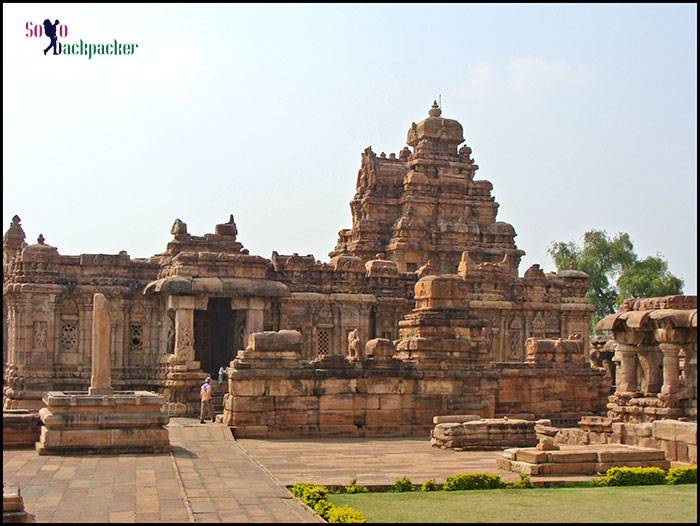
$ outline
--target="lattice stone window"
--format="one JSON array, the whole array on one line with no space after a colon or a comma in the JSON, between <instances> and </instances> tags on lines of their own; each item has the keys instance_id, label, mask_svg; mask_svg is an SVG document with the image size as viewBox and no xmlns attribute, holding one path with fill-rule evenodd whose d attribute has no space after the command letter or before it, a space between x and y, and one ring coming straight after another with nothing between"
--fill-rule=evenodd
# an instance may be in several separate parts
<instances>
[{"instance_id":1,"label":"lattice stone window","mask_svg":"<svg viewBox=\"0 0 700 526\"><path fill-rule=\"evenodd\" d=\"M328 355L330 348L330 332L326 329L319 329L317 335L318 339L317 346L317 353L319 356L324 355Z\"/></svg>"},{"instance_id":2,"label":"lattice stone window","mask_svg":"<svg viewBox=\"0 0 700 526\"><path fill-rule=\"evenodd\" d=\"M407 261L406 266L407 273L408 272L414 272L417 270L418 264L416 263L408 263Z\"/></svg>"},{"instance_id":3,"label":"lattice stone window","mask_svg":"<svg viewBox=\"0 0 700 526\"><path fill-rule=\"evenodd\" d=\"M60 349L61 352L77 352L77 328L76 324L72 323L64 323L61 330Z\"/></svg>"},{"instance_id":4,"label":"lattice stone window","mask_svg":"<svg viewBox=\"0 0 700 526\"><path fill-rule=\"evenodd\" d=\"M139 324L129 324L129 352L143 352L143 325Z\"/></svg>"},{"instance_id":5,"label":"lattice stone window","mask_svg":"<svg viewBox=\"0 0 700 526\"><path fill-rule=\"evenodd\" d=\"M383 331L382 334L382 338L390 340L392 339L392 333L389 331Z\"/></svg>"}]
</instances>

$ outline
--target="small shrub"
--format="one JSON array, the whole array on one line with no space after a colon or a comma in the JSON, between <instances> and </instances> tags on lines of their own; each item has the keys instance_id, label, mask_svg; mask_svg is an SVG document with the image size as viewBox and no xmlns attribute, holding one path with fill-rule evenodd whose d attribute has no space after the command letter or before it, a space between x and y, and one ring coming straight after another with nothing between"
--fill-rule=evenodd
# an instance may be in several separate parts
<instances>
[{"instance_id":1,"label":"small shrub","mask_svg":"<svg viewBox=\"0 0 700 526\"><path fill-rule=\"evenodd\" d=\"M326 500L328 493L328 489L324 486L320 486L312 485L311 487L307 487L303 492L300 498L306 504L311 508L315 508L316 504L321 501Z\"/></svg>"},{"instance_id":2,"label":"small shrub","mask_svg":"<svg viewBox=\"0 0 700 526\"><path fill-rule=\"evenodd\" d=\"M369 491L368 488L362 485L355 485L355 484L345 488L346 492L350 494L361 493L365 493Z\"/></svg>"},{"instance_id":3,"label":"small shrub","mask_svg":"<svg viewBox=\"0 0 700 526\"><path fill-rule=\"evenodd\" d=\"M604 475L599 477L596 481L596 485L603 486L625 486L648 485L664 484L666 481L666 474L661 468L655 467L612 467Z\"/></svg>"},{"instance_id":4,"label":"small shrub","mask_svg":"<svg viewBox=\"0 0 700 526\"><path fill-rule=\"evenodd\" d=\"M420 486L420 491L425 492L433 491L437 491L439 488L435 481L432 479L428 480L427 480Z\"/></svg>"},{"instance_id":5,"label":"small shrub","mask_svg":"<svg viewBox=\"0 0 700 526\"><path fill-rule=\"evenodd\" d=\"M396 480L393 486L393 490L397 492L408 492L413 491L413 485L410 479L405 476L401 479Z\"/></svg>"},{"instance_id":6,"label":"small shrub","mask_svg":"<svg viewBox=\"0 0 700 526\"><path fill-rule=\"evenodd\" d=\"M456 474L447 477L443 489L447 491L462 490L485 489L495 489L507 487L501 479L499 475L484 473L468 473L466 474Z\"/></svg>"},{"instance_id":7,"label":"small shrub","mask_svg":"<svg viewBox=\"0 0 700 526\"><path fill-rule=\"evenodd\" d=\"M518 489L533 488L533 486L529 475L520 472L519 477L519 481L514 483L508 484L506 487L509 489Z\"/></svg>"},{"instance_id":8,"label":"small shrub","mask_svg":"<svg viewBox=\"0 0 700 526\"><path fill-rule=\"evenodd\" d=\"M335 506L327 500L322 500L318 502L312 507L316 513L328 521L329 514Z\"/></svg>"},{"instance_id":9,"label":"small shrub","mask_svg":"<svg viewBox=\"0 0 700 526\"><path fill-rule=\"evenodd\" d=\"M315 484L310 482L299 482L301 483L296 483L292 485L291 490L292 494L297 498L301 498L304 491L308 488L315 486Z\"/></svg>"},{"instance_id":10,"label":"small shrub","mask_svg":"<svg viewBox=\"0 0 700 526\"><path fill-rule=\"evenodd\" d=\"M332 506L327 518L325 517L329 523L366 523L367 521L362 513L350 507L340 507Z\"/></svg>"},{"instance_id":11,"label":"small shrub","mask_svg":"<svg viewBox=\"0 0 700 526\"><path fill-rule=\"evenodd\" d=\"M670 468L666 478L669 484L688 484L697 483L697 466L690 466L686 467Z\"/></svg>"}]
</instances>

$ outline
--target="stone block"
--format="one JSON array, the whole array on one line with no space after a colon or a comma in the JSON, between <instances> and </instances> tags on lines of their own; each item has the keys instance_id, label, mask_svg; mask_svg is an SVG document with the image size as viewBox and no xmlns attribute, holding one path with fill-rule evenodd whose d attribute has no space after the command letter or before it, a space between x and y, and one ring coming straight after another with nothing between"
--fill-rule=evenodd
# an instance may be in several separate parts
<instances>
[{"instance_id":1,"label":"stone block","mask_svg":"<svg viewBox=\"0 0 700 526\"><path fill-rule=\"evenodd\" d=\"M328 395L332 395L347 394L356 392L356 381L351 379L335 378L324 378L320 385L323 394ZM309 384L305 394L311 394L313 385Z\"/></svg>"},{"instance_id":2,"label":"stone block","mask_svg":"<svg viewBox=\"0 0 700 526\"><path fill-rule=\"evenodd\" d=\"M592 431L588 431L588 443L593 444L602 444L607 443L607 434L599 432Z\"/></svg>"},{"instance_id":3,"label":"stone block","mask_svg":"<svg viewBox=\"0 0 700 526\"><path fill-rule=\"evenodd\" d=\"M598 467L596 462L581 462L579 463L571 462L565 463L547 463L539 465L539 473L542 475L554 475L577 474L593 474L597 472Z\"/></svg>"},{"instance_id":4,"label":"stone block","mask_svg":"<svg viewBox=\"0 0 700 526\"><path fill-rule=\"evenodd\" d=\"M520 462L525 462L533 464L539 464L545 462L547 457L547 453L543 451L539 451L535 449L518 449L515 454L516 460Z\"/></svg>"},{"instance_id":5,"label":"stone block","mask_svg":"<svg viewBox=\"0 0 700 526\"><path fill-rule=\"evenodd\" d=\"M519 450L518 448L508 448L503 451L503 453L502 457L505 459L512 460L516 460L516 455Z\"/></svg>"},{"instance_id":6,"label":"stone block","mask_svg":"<svg viewBox=\"0 0 700 526\"><path fill-rule=\"evenodd\" d=\"M641 447L651 448L656 449L660 449L659 443L661 442L653 438L645 437L640 437L637 442L637 445Z\"/></svg>"},{"instance_id":7,"label":"stone block","mask_svg":"<svg viewBox=\"0 0 700 526\"><path fill-rule=\"evenodd\" d=\"M255 351L272 351L295 350L301 350L302 336L298 331L292 330L283 330L278 332L270 331L249 334L248 346Z\"/></svg>"},{"instance_id":8,"label":"stone block","mask_svg":"<svg viewBox=\"0 0 700 526\"><path fill-rule=\"evenodd\" d=\"M238 396L233 398L233 410L237 412L265 412L274 410L274 399L270 396L261 396L257 397L253 396L247 397Z\"/></svg>"},{"instance_id":9,"label":"stone block","mask_svg":"<svg viewBox=\"0 0 700 526\"><path fill-rule=\"evenodd\" d=\"M664 453L662 450L635 448L622 448L620 449L613 449L603 450L598 453L598 461L603 463L608 462L646 461L663 460L664 458Z\"/></svg>"},{"instance_id":10,"label":"stone block","mask_svg":"<svg viewBox=\"0 0 700 526\"><path fill-rule=\"evenodd\" d=\"M279 410L274 413L274 422L276 426L303 426L316 424L316 413L309 411L289 411Z\"/></svg>"},{"instance_id":11,"label":"stone block","mask_svg":"<svg viewBox=\"0 0 700 526\"><path fill-rule=\"evenodd\" d=\"M676 460L679 462L689 462L689 444L680 441L676 441Z\"/></svg>"},{"instance_id":12,"label":"stone block","mask_svg":"<svg viewBox=\"0 0 700 526\"><path fill-rule=\"evenodd\" d=\"M324 395L319 397L319 408L320 412L335 411L353 411L353 401L354 395L350 394L344 394L342 395Z\"/></svg>"},{"instance_id":13,"label":"stone block","mask_svg":"<svg viewBox=\"0 0 700 526\"><path fill-rule=\"evenodd\" d=\"M229 393L238 396L261 396L265 394L266 383L264 379L260 378L252 379L237 379L229 379Z\"/></svg>"},{"instance_id":14,"label":"stone block","mask_svg":"<svg viewBox=\"0 0 700 526\"><path fill-rule=\"evenodd\" d=\"M653 423L640 423L635 426L634 430L634 434L639 437L651 437L652 433Z\"/></svg>"},{"instance_id":15,"label":"stone block","mask_svg":"<svg viewBox=\"0 0 700 526\"><path fill-rule=\"evenodd\" d=\"M421 385L421 392L430 395L450 395L454 394L458 388L457 384L455 382L448 380L424 380Z\"/></svg>"},{"instance_id":16,"label":"stone block","mask_svg":"<svg viewBox=\"0 0 700 526\"><path fill-rule=\"evenodd\" d=\"M697 444L697 422L685 422L669 419L656 420L652 424L652 437L663 440L679 440L686 443L693 444Z\"/></svg>"},{"instance_id":17,"label":"stone block","mask_svg":"<svg viewBox=\"0 0 700 526\"><path fill-rule=\"evenodd\" d=\"M589 452L583 451L571 451L564 450L560 451L546 452L546 462L553 463L593 463L598 460L597 453L594 451Z\"/></svg>"},{"instance_id":18,"label":"stone block","mask_svg":"<svg viewBox=\"0 0 700 526\"><path fill-rule=\"evenodd\" d=\"M300 411L304 412L311 411L317 411L319 407L319 397L313 396L279 396L274 398L274 409L277 411Z\"/></svg>"},{"instance_id":19,"label":"stone block","mask_svg":"<svg viewBox=\"0 0 700 526\"><path fill-rule=\"evenodd\" d=\"M272 396L306 396L312 394L313 386L313 381L306 379L276 379L266 381L266 394ZM331 393L324 391L328 394L334 394L336 393Z\"/></svg>"},{"instance_id":20,"label":"stone block","mask_svg":"<svg viewBox=\"0 0 700 526\"><path fill-rule=\"evenodd\" d=\"M332 426L354 426L354 413L351 411L319 411L319 426L323 427Z\"/></svg>"},{"instance_id":21,"label":"stone block","mask_svg":"<svg viewBox=\"0 0 700 526\"><path fill-rule=\"evenodd\" d=\"M379 402L379 408L383 410L400 410L402 406L404 396L397 394L383 394L378 396Z\"/></svg>"},{"instance_id":22,"label":"stone block","mask_svg":"<svg viewBox=\"0 0 700 526\"><path fill-rule=\"evenodd\" d=\"M659 440L661 449L665 452L665 458L670 461L676 461L677 459L676 445L676 441L672 440Z\"/></svg>"},{"instance_id":23,"label":"stone block","mask_svg":"<svg viewBox=\"0 0 700 526\"><path fill-rule=\"evenodd\" d=\"M234 432L235 438L264 438L268 437L268 425L247 425L242 427L237 427Z\"/></svg>"},{"instance_id":24,"label":"stone block","mask_svg":"<svg viewBox=\"0 0 700 526\"><path fill-rule=\"evenodd\" d=\"M383 423L387 425L399 424L402 421L400 412L389 410L379 410L375 411L366 411L366 422L368 426L377 426Z\"/></svg>"}]
</instances>

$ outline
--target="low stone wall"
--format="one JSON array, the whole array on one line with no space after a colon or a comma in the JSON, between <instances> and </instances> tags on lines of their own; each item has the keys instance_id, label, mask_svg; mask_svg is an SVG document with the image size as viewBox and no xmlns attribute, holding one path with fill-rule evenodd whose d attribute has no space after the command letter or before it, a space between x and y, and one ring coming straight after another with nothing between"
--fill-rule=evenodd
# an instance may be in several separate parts
<instances>
[{"instance_id":1,"label":"low stone wall","mask_svg":"<svg viewBox=\"0 0 700 526\"><path fill-rule=\"evenodd\" d=\"M450 448L455 450L476 449L501 449L505 447L522 447L533 446L537 444L537 437L535 431L535 422L517 419L472 419L461 422L439 422L431 432L431 445L443 448Z\"/></svg>"},{"instance_id":2,"label":"low stone wall","mask_svg":"<svg viewBox=\"0 0 700 526\"><path fill-rule=\"evenodd\" d=\"M512 363L495 363L495 369L499 374L498 389L496 396L496 416L513 415L517 413L531 413L538 419L551 419L554 425L571 424L580 420L583 415L605 414L608 393L610 388L610 379L606 377L603 370L591 368L586 364L569 368L554 368L527 363L520 364Z\"/></svg>"},{"instance_id":3,"label":"low stone wall","mask_svg":"<svg viewBox=\"0 0 700 526\"><path fill-rule=\"evenodd\" d=\"M41 421L37 413L19 409L20 410L3 410L3 448L19 448L26 447L33 448L35 444L39 439L41 426Z\"/></svg>"},{"instance_id":4,"label":"low stone wall","mask_svg":"<svg viewBox=\"0 0 700 526\"><path fill-rule=\"evenodd\" d=\"M664 451L667 460L697 464L697 422L688 422L670 419L644 423L629 423L613 422L611 418L601 417L586 417L581 420L579 429L562 429L555 437L555 442L562 444L623 444L660 449Z\"/></svg>"},{"instance_id":5,"label":"low stone wall","mask_svg":"<svg viewBox=\"0 0 700 526\"><path fill-rule=\"evenodd\" d=\"M534 476L543 475L575 475L604 473L610 468L623 466L636 467L657 467L667 470L670 466L670 462L664 458L664 452L660 450L626 445L600 444L580 446L565 445L560 447L556 445L532 448L517 448L505 450L502 458L497 459L498 468Z\"/></svg>"},{"instance_id":6,"label":"low stone wall","mask_svg":"<svg viewBox=\"0 0 700 526\"><path fill-rule=\"evenodd\" d=\"M235 427L236 437L369 436L429 436L434 415L450 413L470 413L493 417L496 382L495 373L491 371L447 371L383 370L349 366L344 368L328 369L311 368L281 371L271 369L241 370L233 371L228 394L224 398L224 424Z\"/></svg>"}]
</instances>

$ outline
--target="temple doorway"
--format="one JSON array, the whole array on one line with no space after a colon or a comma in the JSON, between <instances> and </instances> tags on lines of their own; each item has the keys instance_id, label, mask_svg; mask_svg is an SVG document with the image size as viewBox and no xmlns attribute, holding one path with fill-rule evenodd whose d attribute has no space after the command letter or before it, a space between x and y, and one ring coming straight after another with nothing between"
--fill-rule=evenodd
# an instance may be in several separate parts
<instances>
[{"instance_id":1,"label":"temple doorway","mask_svg":"<svg viewBox=\"0 0 700 526\"><path fill-rule=\"evenodd\" d=\"M194 329L195 335L194 339L195 359L200 362L201 370L212 375L212 378L216 378L220 367L228 367L236 352L242 348L241 328L244 320L244 312L231 309L231 298L214 298L209 298L206 310L195 310L194 323Z\"/></svg>"}]
</instances>

